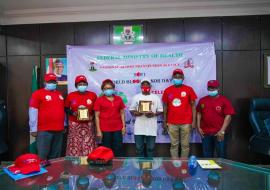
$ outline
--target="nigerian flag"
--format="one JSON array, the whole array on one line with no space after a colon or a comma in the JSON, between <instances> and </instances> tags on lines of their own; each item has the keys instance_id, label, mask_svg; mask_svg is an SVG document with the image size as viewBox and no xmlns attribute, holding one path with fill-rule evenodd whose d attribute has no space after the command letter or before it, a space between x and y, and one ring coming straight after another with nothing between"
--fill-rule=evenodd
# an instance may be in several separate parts
<instances>
[{"instance_id":1,"label":"nigerian flag","mask_svg":"<svg viewBox=\"0 0 270 190\"><path fill-rule=\"evenodd\" d=\"M31 86L32 84L31 88L32 92L33 92L38 89L38 80L37 73L38 67L36 66L34 66L32 70L32 82ZM36 138L30 135L30 139L29 152L32 153L37 154Z\"/></svg>"}]
</instances>

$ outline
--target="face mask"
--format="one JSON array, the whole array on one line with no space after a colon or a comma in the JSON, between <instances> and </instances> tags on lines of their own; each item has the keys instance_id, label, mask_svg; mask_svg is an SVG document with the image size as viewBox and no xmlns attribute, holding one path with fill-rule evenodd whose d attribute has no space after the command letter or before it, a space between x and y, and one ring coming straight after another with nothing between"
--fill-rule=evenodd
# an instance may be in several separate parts
<instances>
[{"instance_id":1,"label":"face mask","mask_svg":"<svg viewBox=\"0 0 270 190\"><path fill-rule=\"evenodd\" d=\"M56 83L46 83L45 87L46 89L51 91L56 89L57 85Z\"/></svg>"},{"instance_id":2,"label":"face mask","mask_svg":"<svg viewBox=\"0 0 270 190\"><path fill-rule=\"evenodd\" d=\"M108 89L103 91L106 96L110 96L114 94L114 90L112 89Z\"/></svg>"},{"instance_id":3,"label":"face mask","mask_svg":"<svg viewBox=\"0 0 270 190\"><path fill-rule=\"evenodd\" d=\"M80 85L82 86L78 86L77 88L79 92L85 92L87 90L87 86L85 85Z\"/></svg>"},{"instance_id":4,"label":"face mask","mask_svg":"<svg viewBox=\"0 0 270 190\"><path fill-rule=\"evenodd\" d=\"M142 92L146 93L150 92L151 88L149 87L144 86L142 87L141 88Z\"/></svg>"},{"instance_id":5,"label":"face mask","mask_svg":"<svg viewBox=\"0 0 270 190\"><path fill-rule=\"evenodd\" d=\"M182 85L183 81L183 79L175 79L174 77L173 81L174 85Z\"/></svg>"},{"instance_id":6,"label":"face mask","mask_svg":"<svg viewBox=\"0 0 270 190\"><path fill-rule=\"evenodd\" d=\"M218 94L218 90L213 90L215 91L208 91L208 95L212 97L219 95Z\"/></svg>"}]
</instances>

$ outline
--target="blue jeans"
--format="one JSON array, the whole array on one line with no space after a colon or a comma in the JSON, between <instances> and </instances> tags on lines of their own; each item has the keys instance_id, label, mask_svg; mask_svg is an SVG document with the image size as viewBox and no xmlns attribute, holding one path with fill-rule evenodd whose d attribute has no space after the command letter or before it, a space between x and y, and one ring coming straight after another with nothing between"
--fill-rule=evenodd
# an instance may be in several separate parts
<instances>
[{"instance_id":1,"label":"blue jeans","mask_svg":"<svg viewBox=\"0 0 270 190\"><path fill-rule=\"evenodd\" d=\"M135 135L135 139L136 151L137 157L153 157L154 155L154 150L156 137L154 136L137 135ZM145 145L144 147L144 143L146 143L146 156L144 152Z\"/></svg>"},{"instance_id":2,"label":"blue jeans","mask_svg":"<svg viewBox=\"0 0 270 190\"><path fill-rule=\"evenodd\" d=\"M62 145L63 139L63 131L39 131L37 134L37 139L36 137L38 154L40 158L41 159L47 160L50 159L57 158L61 156Z\"/></svg>"},{"instance_id":3,"label":"blue jeans","mask_svg":"<svg viewBox=\"0 0 270 190\"><path fill-rule=\"evenodd\" d=\"M109 148L113 150L115 156L118 157L123 157L123 142L122 144L123 139L122 135L122 131L120 130L121 131L106 132L102 132L103 135L102 140L102 145Z\"/></svg>"},{"instance_id":4,"label":"blue jeans","mask_svg":"<svg viewBox=\"0 0 270 190\"><path fill-rule=\"evenodd\" d=\"M202 138L203 156L207 158L211 158L214 157L214 153L216 149L217 157L223 158L226 158L226 134L223 141L218 141L216 136L212 135L206 135Z\"/></svg>"}]
</instances>

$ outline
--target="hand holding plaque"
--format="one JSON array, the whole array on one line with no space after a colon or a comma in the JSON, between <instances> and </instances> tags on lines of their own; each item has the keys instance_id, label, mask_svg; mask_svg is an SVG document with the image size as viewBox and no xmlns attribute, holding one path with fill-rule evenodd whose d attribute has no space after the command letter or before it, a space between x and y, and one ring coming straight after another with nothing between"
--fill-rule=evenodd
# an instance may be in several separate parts
<instances>
[{"instance_id":1,"label":"hand holding plaque","mask_svg":"<svg viewBox=\"0 0 270 190\"><path fill-rule=\"evenodd\" d=\"M87 107L83 106L79 106L78 109L77 120L80 121L89 121L90 117L89 119L89 111Z\"/></svg>"},{"instance_id":2,"label":"hand holding plaque","mask_svg":"<svg viewBox=\"0 0 270 190\"><path fill-rule=\"evenodd\" d=\"M139 101L138 112L143 113L147 113L152 112L151 108L152 102L150 101Z\"/></svg>"}]
</instances>

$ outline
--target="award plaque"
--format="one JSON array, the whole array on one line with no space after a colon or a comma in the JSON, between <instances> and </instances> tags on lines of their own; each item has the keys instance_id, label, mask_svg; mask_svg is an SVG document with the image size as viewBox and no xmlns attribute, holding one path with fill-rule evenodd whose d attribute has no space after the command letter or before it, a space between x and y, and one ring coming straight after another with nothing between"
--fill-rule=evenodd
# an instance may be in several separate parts
<instances>
[{"instance_id":1,"label":"award plaque","mask_svg":"<svg viewBox=\"0 0 270 190\"><path fill-rule=\"evenodd\" d=\"M140 167L140 169L145 170L146 169L147 170L152 169L152 162L150 161L143 161L139 163Z\"/></svg>"},{"instance_id":2,"label":"award plaque","mask_svg":"<svg viewBox=\"0 0 270 190\"><path fill-rule=\"evenodd\" d=\"M139 101L139 105L138 110L140 113L146 113L151 112L151 106L152 102L150 101Z\"/></svg>"},{"instance_id":3,"label":"award plaque","mask_svg":"<svg viewBox=\"0 0 270 190\"><path fill-rule=\"evenodd\" d=\"M84 107L79 107L78 109L77 120L80 121L87 121L91 118L89 118L89 113L88 108Z\"/></svg>"}]
</instances>

